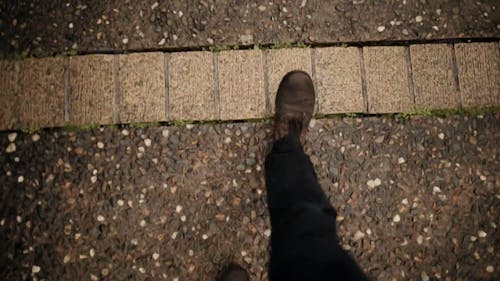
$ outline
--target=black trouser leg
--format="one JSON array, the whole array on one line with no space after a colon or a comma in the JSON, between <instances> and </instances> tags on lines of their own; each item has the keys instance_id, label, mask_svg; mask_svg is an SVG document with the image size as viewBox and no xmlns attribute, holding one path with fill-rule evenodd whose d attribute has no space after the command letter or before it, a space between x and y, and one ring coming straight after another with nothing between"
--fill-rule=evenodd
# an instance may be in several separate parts
<instances>
[{"instance_id":1,"label":"black trouser leg","mask_svg":"<svg viewBox=\"0 0 500 281\"><path fill-rule=\"evenodd\" d=\"M266 183L272 231L271 244L270 275L270 281L293 280L368 280L351 257L339 246L336 231L336 213L318 183L315 172L309 157L305 154L298 138L288 136L274 143L271 153L267 157L265 165Z\"/></svg>"}]
</instances>

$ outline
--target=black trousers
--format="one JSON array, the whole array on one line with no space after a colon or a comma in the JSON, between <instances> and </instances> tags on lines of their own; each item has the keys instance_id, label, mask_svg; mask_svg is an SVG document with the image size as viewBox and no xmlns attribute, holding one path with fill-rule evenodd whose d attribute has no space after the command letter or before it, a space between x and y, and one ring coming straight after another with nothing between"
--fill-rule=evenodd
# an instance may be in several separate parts
<instances>
[{"instance_id":1,"label":"black trousers","mask_svg":"<svg viewBox=\"0 0 500 281\"><path fill-rule=\"evenodd\" d=\"M336 230L336 213L320 186L313 166L309 158L304 152L299 139L290 135L274 143L271 153L267 156L265 166L265 174L269 209L272 229L270 266L269 273L271 281L287 281L360 280L368 280L354 260L339 245Z\"/></svg>"}]
</instances>

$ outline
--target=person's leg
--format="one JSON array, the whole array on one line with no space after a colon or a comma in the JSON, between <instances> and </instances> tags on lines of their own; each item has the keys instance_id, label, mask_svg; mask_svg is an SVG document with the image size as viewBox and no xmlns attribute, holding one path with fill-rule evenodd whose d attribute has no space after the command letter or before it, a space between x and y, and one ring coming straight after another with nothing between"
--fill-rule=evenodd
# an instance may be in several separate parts
<instances>
[{"instance_id":1,"label":"person's leg","mask_svg":"<svg viewBox=\"0 0 500 281\"><path fill-rule=\"evenodd\" d=\"M266 159L266 182L268 198L268 204L271 220L272 231L271 244L270 281L290 280L367 280L367 279L352 258L339 246L335 227L336 219L336 213L323 192L317 181L313 167L308 157L304 153L299 141L288 135L283 139L276 142L272 151Z\"/></svg>"},{"instance_id":2,"label":"person's leg","mask_svg":"<svg viewBox=\"0 0 500 281\"><path fill-rule=\"evenodd\" d=\"M304 153L301 142L304 137L314 106L314 89L309 76L302 72L293 72L286 75L280 85L276 102L275 133L275 142L272 150L266 159L265 168L266 184L272 231L271 244L270 275L270 281L317 280L368 280L354 261L339 245L335 228L336 218L336 213L317 181L316 173L308 156Z\"/></svg>"}]
</instances>

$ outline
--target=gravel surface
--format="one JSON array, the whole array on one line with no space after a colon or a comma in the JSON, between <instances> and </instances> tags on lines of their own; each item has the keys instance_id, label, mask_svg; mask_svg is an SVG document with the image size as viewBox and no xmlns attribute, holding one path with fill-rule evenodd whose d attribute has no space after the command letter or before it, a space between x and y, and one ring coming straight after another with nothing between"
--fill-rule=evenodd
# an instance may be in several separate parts
<instances>
[{"instance_id":1,"label":"gravel surface","mask_svg":"<svg viewBox=\"0 0 500 281\"><path fill-rule=\"evenodd\" d=\"M74 50L85 52L136 50L220 45L285 43L289 42L324 43L357 41L437 39L442 38L500 37L500 8L497 0L387 0L383 1L373 0L298 0L290 1L280 0L237 1L194 0L148 1L113 0L106 1L96 0L79 1L71 0L55 0L51 1L23 0L18 1L0 0L0 54L6 56L17 54L44 56Z\"/></svg>"},{"instance_id":2,"label":"gravel surface","mask_svg":"<svg viewBox=\"0 0 500 281\"><path fill-rule=\"evenodd\" d=\"M212 280L222 264L235 260L250 269L253 280L267 280L268 241L270 233L263 176L263 161L271 136L270 123L237 123L141 128L105 128L83 131L48 130L33 134L0 132L0 241L0 280ZM339 211L338 228L343 246L350 251L374 280L498 280L499 270L500 165L499 161L500 119L499 114L473 117L457 116L447 118L415 117L409 120L380 117L313 120L306 148L316 168L322 185Z\"/></svg>"}]
</instances>

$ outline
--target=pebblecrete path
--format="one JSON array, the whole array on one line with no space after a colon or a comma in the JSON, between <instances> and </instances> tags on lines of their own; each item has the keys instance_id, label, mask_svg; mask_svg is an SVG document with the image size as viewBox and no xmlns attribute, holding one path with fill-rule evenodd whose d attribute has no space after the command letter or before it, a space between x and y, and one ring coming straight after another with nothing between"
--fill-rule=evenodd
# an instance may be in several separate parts
<instances>
[{"instance_id":1,"label":"pebblecrete path","mask_svg":"<svg viewBox=\"0 0 500 281\"><path fill-rule=\"evenodd\" d=\"M263 174L264 158L271 141L271 124L263 122L220 124L190 124L182 126L135 128L104 127L85 131L72 131L60 129L44 130L33 134L0 132L0 251L0 280L212 280L219 269L229 261L239 262L249 269L253 280L267 280L268 246L270 231ZM487 114L482 116L422 117L417 116L406 119L383 117L313 119L305 147L317 171L320 182L338 212L337 223L342 246L351 253L374 280L498 280L499 263L497 250L500 236L498 230L500 178L499 148L500 136L500 115Z\"/></svg>"}]
</instances>

